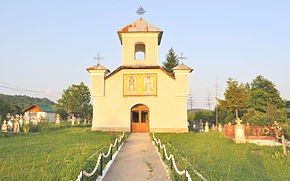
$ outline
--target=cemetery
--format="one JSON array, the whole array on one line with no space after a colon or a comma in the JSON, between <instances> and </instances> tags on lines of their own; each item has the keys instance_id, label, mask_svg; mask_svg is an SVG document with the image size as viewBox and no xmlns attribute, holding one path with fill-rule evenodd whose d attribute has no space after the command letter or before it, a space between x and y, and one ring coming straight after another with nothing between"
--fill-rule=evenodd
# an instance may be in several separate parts
<instances>
[{"instance_id":1,"label":"cemetery","mask_svg":"<svg viewBox=\"0 0 290 181\"><path fill-rule=\"evenodd\" d=\"M8 113L6 117L4 120L0 130L0 138L9 136L25 134L30 133L38 133L56 129L71 127L90 127L91 125L91 121L85 119L77 118L74 116L71 117L67 117L67 120L61 120L61 116L57 113L56 115L54 112L54 116L53 121L46 121L45 117L40 116L40 118L36 118L34 115L26 114L24 117L22 114L13 116L12 114Z\"/></svg>"}]
</instances>

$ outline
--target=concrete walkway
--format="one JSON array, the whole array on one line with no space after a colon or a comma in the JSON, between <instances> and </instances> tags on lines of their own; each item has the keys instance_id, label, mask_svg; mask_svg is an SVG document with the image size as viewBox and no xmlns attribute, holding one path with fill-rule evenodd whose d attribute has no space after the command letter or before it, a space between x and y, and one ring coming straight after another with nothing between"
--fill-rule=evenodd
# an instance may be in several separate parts
<instances>
[{"instance_id":1,"label":"concrete walkway","mask_svg":"<svg viewBox=\"0 0 290 181\"><path fill-rule=\"evenodd\" d=\"M157 152L153 146L148 133L132 133L127 140L127 142L123 146L112 165L103 180L106 181L144 181L149 180L168 181L168 177L166 172L158 156Z\"/></svg>"}]
</instances>

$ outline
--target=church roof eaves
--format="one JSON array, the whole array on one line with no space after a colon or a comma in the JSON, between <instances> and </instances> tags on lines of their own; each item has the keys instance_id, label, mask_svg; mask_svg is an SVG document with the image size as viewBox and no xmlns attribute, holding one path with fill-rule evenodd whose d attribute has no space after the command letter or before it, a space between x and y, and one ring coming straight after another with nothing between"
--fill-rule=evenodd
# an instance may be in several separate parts
<instances>
[{"instance_id":1,"label":"church roof eaves","mask_svg":"<svg viewBox=\"0 0 290 181\"><path fill-rule=\"evenodd\" d=\"M92 70L107 70L108 74L110 72L109 69L108 69L102 65L101 64L97 64L97 65L87 68L87 71Z\"/></svg>"},{"instance_id":2,"label":"church roof eaves","mask_svg":"<svg viewBox=\"0 0 290 181\"><path fill-rule=\"evenodd\" d=\"M158 66L154 66L155 65L151 66L121 66L119 67L110 74L105 77L105 79L106 79L112 76L118 72L123 69L159 69L161 70L166 74L173 79L175 79L175 77L170 74L165 70L161 67L157 65Z\"/></svg>"},{"instance_id":3,"label":"church roof eaves","mask_svg":"<svg viewBox=\"0 0 290 181\"><path fill-rule=\"evenodd\" d=\"M178 65L171 70L190 70L191 73L193 70L192 68L182 63Z\"/></svg>"},{"instance_id":4,"label":"church roof eaves","mask_svg":"<svg viewBox=\"0 0 290 181\"><path fill-rule=\"evenodd\" d=\"M33 107L37 107L44 111L45 112L50 112L55 113L57 112L53 109L47 106L45 106L37 104L34 104L22 110L22 112L25 112L33 108Z\"/></svg>"},{"instance_id":5,"label":"church roof eaves","mask_svg":"<svg viewBox=\"0 0 290 181\"><path fill-rule=\"evenodd\" d=\"M123 33L130 33L147 32L158 32L158 44L159 46L162 38L163 32L162 30L152 25L143 19L141 18L131 24L125 27L118 31L117 32L121 43L122 45L122 39L120 34Z\"/></svg>"}]
</instances>

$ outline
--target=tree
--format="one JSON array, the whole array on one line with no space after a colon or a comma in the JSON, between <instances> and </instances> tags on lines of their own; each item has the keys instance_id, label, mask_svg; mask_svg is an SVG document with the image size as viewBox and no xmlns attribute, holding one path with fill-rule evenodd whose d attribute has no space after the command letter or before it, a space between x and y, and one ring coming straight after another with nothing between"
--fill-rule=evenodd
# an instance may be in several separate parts
<instances>
[{"instance_id":1,"label":"tree","mask_svg":"<svg viewBox=\"0 0 290 181\"><path fill-rule=\"evenodd\" d=\"M266 106L269 104L275 105L277 108L281 108L286 107L286 104L285 103L280 96L280 95L279 91L275 88L275 84L269 80L265 78L261 75L259 75L254 79L250 85L251 85L250 93L251 95L250 100L249 104L250 103L249 107L252 107L259 111L261 111L265 112L265 107ZM259 106L263 106L264 108L256 109L252 103L258 98L260 98L260 102L257 102L256 100L256 105ZM262 96L263 97L263 101L261 102L262 99L258 96ZM259 103L264 105L258 105Z\"/></svg>"},{"instance_id":2,"label":"tree","mask_svg":"<svg viewBox=\"0 0 290 181\"><path fill-rule=\"evenodd\" d=\"M238 111L242 111L246 106L248 103L248 95L247 95L245 86L242 84L239 85L238 81L236 81L230 78L227 82L227 88L224 94L225 96L225 100L218 99L219 103L229 111L227 112L231 112L235 111L236 117L237 120L238 118Z\"/></svg>"},{"instance_id":3,"label":"tree","mask_svg":"<svg viewBox=\"0 0 290 181\"><path fill-rule=\"evenodd\" d=\"M81 81L80 85L73 85L68 87L67 89L63 90L62 98L57 101L59 105L58 104L59 109L63 109L67 111L67 113L75 112L79 112L83 114L84 117L88 117L91 113L90 110L91 112L90 106L91 108L90 101L90 95L89 88L82 82Z\"/></svg>"},{"instance_id":4,"label":"tree","mask_svg":"<svg viewBox=\"0 0 290 181\"><path fill-rule=\"evenodd\" d=\"M209 122L210 123L213 119L214 121L215 116L213 111L207 110L209 111L205 110L207 111L197 111L194 116L194 121L197 123L201 122L200 121L201 119L203 123Z\"/></svg>"},{"instance_id":5,"label":"tree","mask_svg":"<svg viewBox=\"0 0 290 181\"><path fill-rule=\"evenodd\" d=\"M7 113L16 114L20 114L21 112L21 108L19 106L8 103L7 102L0 99L0 121L5 119L7 114Z\"/></svg>"},{"instance_id":6,"label":"tree","mask_svg":"<svg viewBox=\"0 0 290 181\"><path fill-rule=\"evenodd\" d=\"M287 115L288 118L290 118L290 101L288 101L290 100L286 101L286 109L288 110Z\"/></svg>"},{"instance_id":7,"label":"tree","mask_svg":"<svg viewBox=\"0 0 290 181\"><path fill-rule=\"evenodd\" d=\"M234 118L235 117L233 113L230 112L229 114L227 111L227 109L219 104L217 106L216 104L214 111L214 115L216 115L219 117L217 117L219 121L215 123L216 125L220 123L224 125L227 123L231 122ZM218 110L218 115L216 113Z\"/></svg>"},{"instance_id":8,"label":"tree","mask_svg":"<svg viewBox=\"0 0 290 181\"><path fill-rule=\"evenodd\" d=\"M27 107L32 105L33 104L37 104L47 106L51 106L56 104L52 101L46 98L41 98L31 97L24 95L8 95L0 94L0 99L12 105L16 105L22 109L26 108Z\"/></svg>"},{"instance_id":9,"label":"tree","mask_svg":"<svg viewBox=\"0 0 290 181\"><path fill-rule=\"evenodd\" d=\"M248 93L249 97L249 101L247 106L248 108L252 108L256 110L257 111L264 112L265 114L267 105L271 102L269 94L264 91L264 90L259 89L257 90L250 90Z\"/></svg>"},{"instance_id":10,"label":"tree","mask_svg":"<svg viewBox=\"0 0 290 181\"><path fill-rule=\"evenodd\" d=\"M172 69L178 65L179 63L178 57L175 53L173 49L174 48L170 48L167 55L166 56L166 61L161 64L163 64L162 68L166 70L169 73L174 76L173 71Z\"/></svg>"}]
</instances>

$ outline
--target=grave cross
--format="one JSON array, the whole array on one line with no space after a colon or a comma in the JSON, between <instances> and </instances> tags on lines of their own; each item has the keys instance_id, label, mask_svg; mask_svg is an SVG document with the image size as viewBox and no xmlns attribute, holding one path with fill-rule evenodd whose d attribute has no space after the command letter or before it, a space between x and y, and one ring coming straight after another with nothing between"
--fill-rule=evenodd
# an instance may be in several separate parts
<instances>
[{"instance_id":1,"label":"grave cross","mask_svg":"<svg viewBox=\"0 0 290 181\"><path fill-rule=\"evenodd\" d=\"M235 122L238 124L236 125L240 125L242 121L239 117Z\"/></svg>"},{"instance_id":2,"label":"grave cross","mask_svg":"<svg viewBox=\"0 0 290 181\"><path fill-rule=\"evenodd\" d=\"M183 53L181 53L181 56L179 58L182 64L184 62L182 61L186 59L187 58L183 56Z\"/></svg>"},{"instance_id":3,"label":"grave cross","mask_svg":"<svg viewBox=\"0 0 290 181\"><path fill-rule=\"evenodd\" d=\"M96 54L98 55L93 58L97 60L97 64L100 64L100 60L104 59L102 58L104 57L101 57L99 53Z\"/></svg>"}]
</instances>

